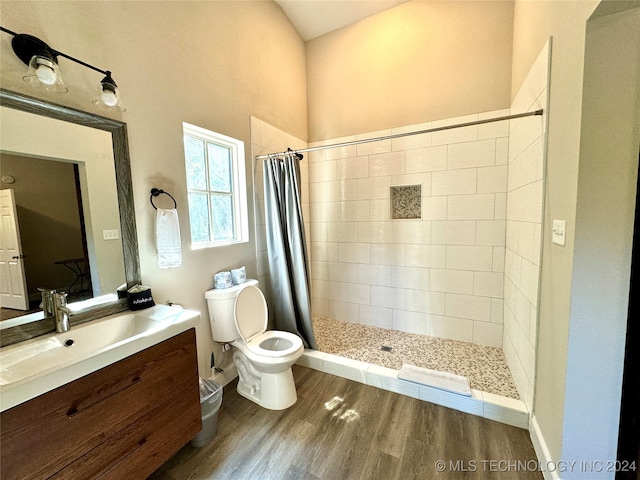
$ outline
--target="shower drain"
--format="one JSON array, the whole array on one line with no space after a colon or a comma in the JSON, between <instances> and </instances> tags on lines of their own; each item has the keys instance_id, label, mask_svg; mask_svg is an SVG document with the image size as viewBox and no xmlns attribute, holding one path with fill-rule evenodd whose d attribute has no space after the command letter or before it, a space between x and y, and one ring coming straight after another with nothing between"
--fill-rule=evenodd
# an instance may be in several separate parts
<instances>
[{"instance_id":1,"label":"shower drain","mask_svg":"<svg viewBox=\"0 0 640 480\"><path fill-rule=\"evenodd\" d=\"M392 351L392 347L390 346L384 346L384 345L380 347L380 349L381 351L390 352Z\"/></svg>"}]
</instances>

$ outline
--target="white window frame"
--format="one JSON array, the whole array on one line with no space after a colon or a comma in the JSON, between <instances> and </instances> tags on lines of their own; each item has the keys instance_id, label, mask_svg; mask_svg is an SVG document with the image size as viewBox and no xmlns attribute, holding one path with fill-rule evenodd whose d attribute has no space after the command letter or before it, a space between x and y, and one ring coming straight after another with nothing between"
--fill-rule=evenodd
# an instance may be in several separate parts
<instances>
[{"instance_id":1,"label":"white window frame","mask_svg":"<svg viewBox=\"0 0 640 480\"><path fill-rule=\"evenodd\" d=\"M198 249L245 243L249 241L248 215L247 200L244 142L188 123L183 122L183 140L185 135L229 148L231 153L232 196L233 202L234 226L234 238L230 239L197 243L193 241L190 224L191 244L191 249ZM208 204L210 219L210 239L214 238L211 200ZM187 193L198 192L215 193L214 190L191 189L187 186ZM209 164L205 161L205 171L208 176ZM186 158L185 154L185 168L188 168Z\"/></svg>"}]
</instances>

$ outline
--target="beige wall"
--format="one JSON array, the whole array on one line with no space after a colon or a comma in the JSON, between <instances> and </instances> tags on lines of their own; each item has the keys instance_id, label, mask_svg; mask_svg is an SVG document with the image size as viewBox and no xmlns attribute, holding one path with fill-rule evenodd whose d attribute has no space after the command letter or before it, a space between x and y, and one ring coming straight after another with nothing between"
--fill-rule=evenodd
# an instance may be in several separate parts
<instances>
[{"instance_id":1,"label":"beige wall","mask_svg":"<svg viewBox=\"0 0 640 480\"><path fill-rule=\"evenodd\" d=\"M509 107L511 67L513 12L513 2L411 1L350 26L307 42L307 68L309 124L309 141L315 141Z\"/></svg>"},{"instance_id":2,"label":"beige wall","mask_svg":"<svg viewBox=\"0 0 640 480\"><path fill-rule=\"evenodd\" d=\"M551 457L556 460L561 459L571 285L579 150L583 63L586 22L596 6L598 1L537 2L516 0L514 14L513 91L517 92L526 74L549 36L553 36L553 47L551 67L548 142L544 222L543 232L551 232L551 219L564 219L567 223L567 241L565 247L553 245L548 234L543 235L543 247L540 292L537 362L534 404L534 415Z\"/></svg>"},{"instance_id":3,"label":"beige wall","mask_svg":"<svg viewBox=\"0 0 640 480\"><path fill-rule=\"evenodd\" d=\"M280 8L271 2L212 1L208 2L13 2L2 1L2 25L12 30L37 35L55 48L113 72L113 77L120 87L127 110L121 116L128 128L142 277L142 282L151 286L157 304L170 300L203 313L203 321L197 330L201 372L207 374L211 349L213 348L203 292L213 286L213 274L220 270L246 264L248 276L256 275L255 243L253 231L249 243L223 248L190 250L182 130L183 120L245 141L248 194L252 198L252 163L250 159L250 115L255 115L301 138L307 138L304 44ZM102 113L90 104L101 75L62 59L60 63L69 91L66 95L41 94L29 89L20 78L23 66L11 51L9 34L0 35L0 79L3 87L96 113ZM153 237L154 211L148 201L151 187L163 188L176 198L180 217L183 248L183 267L176 269L158 270ZM253 224L253 209L251 205L249 224Z\"/></svg>"}]
</instances>

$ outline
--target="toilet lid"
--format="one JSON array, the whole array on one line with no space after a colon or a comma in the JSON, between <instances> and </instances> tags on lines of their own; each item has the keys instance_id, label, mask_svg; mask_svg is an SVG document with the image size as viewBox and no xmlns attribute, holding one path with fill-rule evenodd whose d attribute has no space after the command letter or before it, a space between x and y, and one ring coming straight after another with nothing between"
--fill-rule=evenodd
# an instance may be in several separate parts
<instances>
[{"instance_id":1,"label":"toilet lid","mask_svg":"<svg viewBox=\"0 0 640 480\"><path fill-rule=\"evenodd\" d=\"M265 299L259 288L252 285L243 288L236 298L235 303L235 323L238 331L245 342L248 342L253 337L266 331L268 320L268 313Z\"/></svg>"}]
</instances>

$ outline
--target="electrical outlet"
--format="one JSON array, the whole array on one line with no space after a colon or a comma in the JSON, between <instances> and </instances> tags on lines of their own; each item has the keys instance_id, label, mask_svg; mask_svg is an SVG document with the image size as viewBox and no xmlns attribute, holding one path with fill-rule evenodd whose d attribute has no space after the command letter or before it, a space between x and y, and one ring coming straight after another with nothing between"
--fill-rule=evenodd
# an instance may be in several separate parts
<instances>
[{"instance_id":1,"label":"electrical outlet","mask_svg":"<svg viewBox=\"0 0 640 480\"><path fill-rule=\"evenodd\" d=\"M103 240L115 240L119 239L119 233L117 229L113 229L111 230L103 230Z\"/></svg>"},{"instance_id":2,"label":"electrical outlet","mask_svg":"<svg viewBox=\"0 0 640 480\"><path fill-rule=\"evenodd\" d=\"M553 220L552 231L552 239L553 243L564 246L566 242L566 221L562 220Z\"/></svg>"}]
</instances>

